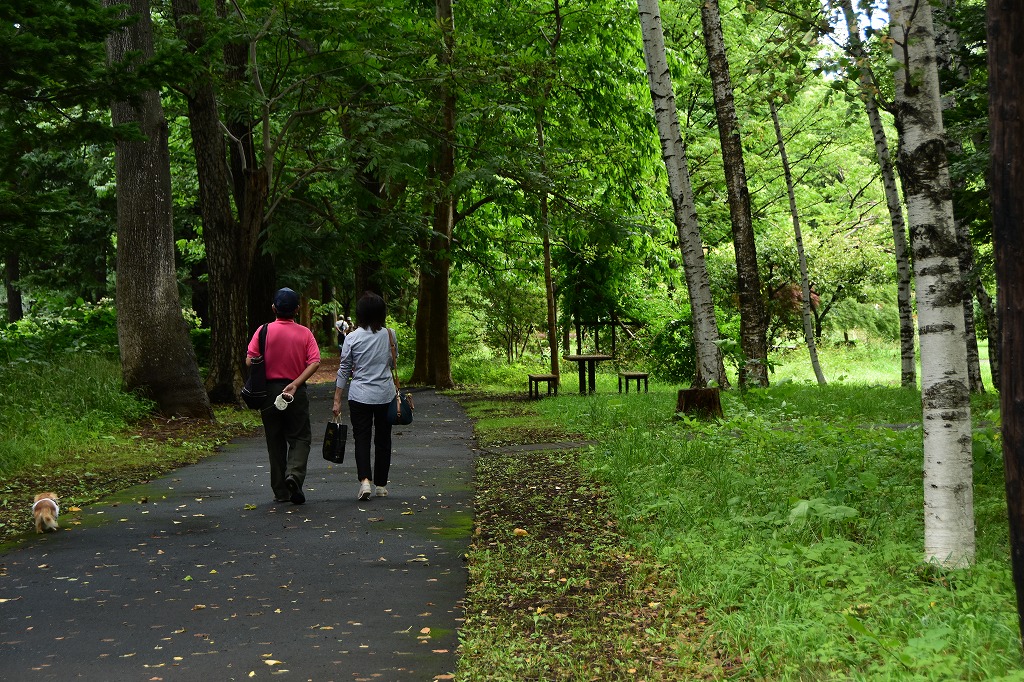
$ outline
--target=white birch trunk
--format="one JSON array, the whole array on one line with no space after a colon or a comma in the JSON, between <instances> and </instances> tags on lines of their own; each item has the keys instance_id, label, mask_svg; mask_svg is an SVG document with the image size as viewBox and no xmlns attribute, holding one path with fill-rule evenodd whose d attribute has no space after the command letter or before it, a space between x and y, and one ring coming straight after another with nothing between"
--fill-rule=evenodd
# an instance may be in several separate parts
<instances>
[{"instance_id":1,"label":"white birch trunk","mask_svg":"<svg viewBox=\"0 0 1024 682\"><path fill-rule=\"evenodd\" d=\"M703 387L712 382L724 387L728 385L720 349L716 343L719 337L690 178L688 171L685 147L681 136L670 71L668 66L658 0L637 0L649 83L669 186L691 308L697 359L697 370L693 387Z\"/></svg>"},{"instance_id":2,"label":"white birch trunk","mask_svg":"<svg viewBox=\"0 0 1024 682\"><path fill-rule=\"evenodd\" d=\"M859 78L862 98L872 132L892 229L897 278L897 299L900 324L901 354L901 387L917 388L914 326L911 299L911 268L908 256L907 231L891 158L889 145L882 121L876 96L877 89L866 52L860 39L859 28L852 0L843 0L842 6L848 28L849 42L851 53L861 64Z\"/></svg>"},{"instance_id":3,"label":"white birch trunk","mask_svg":"<svg viewBox=\"0 0 1024 682\"><path fill-rule=\"evenodd\" d=\"M818 384L823 386L827 383L819 362L815 340L807 260L803 245L802 234L790 166L776 106L774 100L770 98L769 104L785 179L798 257L801 280L801 308L805 339L814 373Z\"/></svg>"},{"instance_id":4,"label":"white birch trunk","mask_svg":"<svg viewBox=\"0 0 1024 682\"><path fill-rule=\"evenodd\" d=\"M959 247L953 221L950 180L946 158L930 4L921 0L889 0L893 57L901 68L895 73L897 129L900 135L898 161L904 183L912 245L918 309L924 437L924 484L925 560L949 567L961 567L973 564L975 551L972 466L972 438L963 305L958 257Z\"/></svg>"}]
</instances>

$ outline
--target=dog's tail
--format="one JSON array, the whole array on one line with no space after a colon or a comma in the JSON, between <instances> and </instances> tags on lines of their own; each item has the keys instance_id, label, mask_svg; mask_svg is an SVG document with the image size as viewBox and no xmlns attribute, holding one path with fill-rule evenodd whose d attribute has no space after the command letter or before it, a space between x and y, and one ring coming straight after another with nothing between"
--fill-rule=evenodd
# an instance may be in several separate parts
<instances>
[{"instance_id":1,"label":"dog's tail","mask_svg":"<svg viewBox=\"0 0 1024 682\"><path fill-rule=\"evenodd\" d=\"M56 517L51 514L43 513L41 520L41 525L43 532L52 532L59 529L59 525Z\"/></svg>"}]
</instances>

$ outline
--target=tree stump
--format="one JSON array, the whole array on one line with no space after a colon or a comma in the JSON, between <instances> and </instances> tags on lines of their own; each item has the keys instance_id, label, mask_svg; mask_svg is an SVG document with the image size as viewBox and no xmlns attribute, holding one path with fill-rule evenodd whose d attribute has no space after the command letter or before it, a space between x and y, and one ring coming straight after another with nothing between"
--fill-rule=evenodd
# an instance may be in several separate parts
<instances>
[{"instance_id":1,"label":"tree stump","mask_svg":"<svg viewBox=\"0 0 1024 682\"><path fill-rule=\"evenodd\" d=\"M678 391L676 415L677 420L679 412L700 419L708 419L724 417L720 399L720 389L716 387L710 388L699 388L683 389Z\"/></svg>"}]
</instances>

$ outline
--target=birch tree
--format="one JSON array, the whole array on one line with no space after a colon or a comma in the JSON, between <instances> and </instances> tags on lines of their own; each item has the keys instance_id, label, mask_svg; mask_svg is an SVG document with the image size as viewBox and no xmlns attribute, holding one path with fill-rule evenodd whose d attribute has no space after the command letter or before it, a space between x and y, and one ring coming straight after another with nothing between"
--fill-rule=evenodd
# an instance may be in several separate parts
<instances>
[{"instance_id":1,"label":"birch tree","mask_svg":"<svg viewBox=\"0 0 1024 682\"><path fill-rule=\"evenodd\" d=\"M867 53L862 42L853 0L842 0L842 7L848 30L849 49L856 61L861 98L864 103L872 133L892 229L897 278L897 305L900 323L901 387L916 388L917 383L913 313L911 301L911 268L907 243L907 230L890 152L890 147L882 120L877 96L878 90Z\"/></svg>"},{"instance_id":2,"label":"birch tree","mask_svg":"<svg viewBox=\"0 0 1024 682\"><path fill-rule=\"evenodd\" d=\"M904 183L913 254L921 356L921 382L924 436L924 560L949 567L963 567L973 563L975 551L972 467L972 437L963 306L958 256L959 246L953 220L950 182L946 155L930 5L922 0L889 0L890 39L897 70L895 74L895 114L899 139L898 162Z\"/></svg>"},{"instance_id":3,"label":"birch tree","mask_svg":"<svg viewBox=\"0 0 1024 682\"><path fill-rule=\"evenodd\" d=\"M658 0L638 0L638 9L642 29L644 50L648 78L674 212L674 216L692 313L697 361L694 387L705 387L712 381L721 386L727 385L722 354L716 342L719 338L714 308L686 157L686 150L681 135L671 75L668 65Z\"/></svg>"},{"instance_id":4,"label":"birch tree","mask_svg":"<svg viewBox=\"0 0 1024 682\"><path fill-rule=\"evenodd\" d=\"M969 223L960 216L954 200L954 222L958 239L960 243L959 263L964 285L961 292L964 302L965 324L965 339L967 351L969 385L972 393L984 393L974 312L974 300L973 287L967 284L976 280L974 248L972 241ZM960 42L959 34L949 21L954 7L953 0L941 0L933 9L933 17L936 45L937 70L941 73L954 74L956 81L964 82L971 76L963 64L958 64L954 58ZM963 154L963 145L955 137L947 136L947 148L950 158ZM942 92L942 105L944 110L956 108L956 95ZM955 189L963 190L964 178L952 181Z\"/></svg>"},{"instance_id":5,"label":"birch tree","mask_svg":"<svg viewBox=\"0 0 1024 682\"><path fill-rule=\"evenodd\" d=\"M736 262L739 303L741 320L740 333L744 360L739 373L739 385L768 386L767 349L767 322L761 290L750 200L728 60L726 53L718 0L702 0L700 4L704 41L710 72L727 189Z\"/></svg>"},{"instance_id":6,"label":"birch tree","mask_svg":"<svg viewBox=\"0 0 1024 682\"><path fill-rule=\"evenodd\" d=\"M118 139L115 152L115 171L117 182L117 261L116 284L117 327L123 379L126 390L140 392L154 400L162 414L212 419L210 402L200 380L197 359L184 322L177 284L171 210L172 206L167 124L157 89L147 89L131 100L112 103L112 120L115 125L137 125L143 139ZM110 35L106 44L110 63L126 63L130 69L139 67L138 60L154 55L149 0L131 0L124 15L139 17L135 23ZM113 6L117 0L104 0L105 6Z\"/></svg>"},{"instance_id":7,"label":"birch tree","mask_svg":"<svg viewBox=\"0 0 1024 682\"><path fill-rule=\"evenodd\" d=\"M799 263L801 283L801 309L805 341L807 346L813 370L818 384L825 385L826 381L820 365L816 346L811 305L811 296L807 262L794 189L793 179L777 109L774 99L770 97L769 105L785 179Z\"/></svg>"}]
</instances>

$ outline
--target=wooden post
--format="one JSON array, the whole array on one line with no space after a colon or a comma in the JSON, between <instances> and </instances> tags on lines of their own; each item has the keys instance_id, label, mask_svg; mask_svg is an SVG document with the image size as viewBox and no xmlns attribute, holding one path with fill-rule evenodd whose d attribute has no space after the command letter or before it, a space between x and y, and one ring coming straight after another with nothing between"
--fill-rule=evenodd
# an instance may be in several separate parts
<instances>
[{"instance_id":1,"label":"wooden post","mask_svg":"<svg viewBox=\"0 0 1024 682\"><path fill-rule=\"evenodd\" d=\"M700 388L682 389L678 391L676 414L676 419L680 413L702 419L720 418L724 417L720 399L720 389L716 387Z\"/></svg>"}]
</instances>

